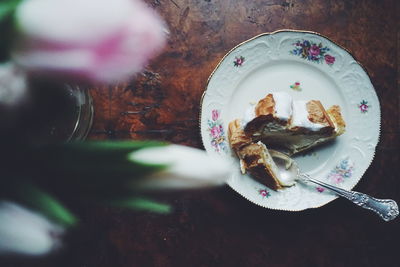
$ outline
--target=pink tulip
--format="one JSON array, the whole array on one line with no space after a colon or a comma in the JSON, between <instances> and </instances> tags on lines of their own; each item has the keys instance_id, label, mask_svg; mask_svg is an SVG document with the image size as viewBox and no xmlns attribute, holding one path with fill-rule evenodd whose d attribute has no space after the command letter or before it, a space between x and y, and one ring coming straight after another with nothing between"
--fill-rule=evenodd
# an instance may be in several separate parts
<instances>
[{"instance_id":1,"label":"pink tulip","mask_svg":"<svg viewBox=\"0 0 400 267\"><path fill-rule=\"evenodd\" d=\"M63 78L92 82L110 83L125 80L137 72L141 71L145 64L162 49L165 43L166 31L164 23L156 13L139 0L25 0L18 7L16 13L16 20L19 36L17 44L13 52L13 60L28 72L42 73Z\"/></svg>"}]
</instances>

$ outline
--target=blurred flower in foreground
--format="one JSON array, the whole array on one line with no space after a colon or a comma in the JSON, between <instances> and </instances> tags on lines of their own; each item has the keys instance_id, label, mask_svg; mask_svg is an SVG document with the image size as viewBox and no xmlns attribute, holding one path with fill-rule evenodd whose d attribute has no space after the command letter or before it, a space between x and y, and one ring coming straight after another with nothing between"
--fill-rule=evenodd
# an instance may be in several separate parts
<instances>
[{"instance_id":1,"label":"blurred flower in foreground","mask_svg":"<svg viewBox=\"0 0 400 267\"><path fill-rule=\"evenodd\" d=\"M230 164L225 158L209 156L204 150L152 141L91 141L30 147L16 153L2 167L3 174L0 178L0 199L9 199L22 202L45 216L57 224L52 223L39 215L9 202L0 202L0 253L20 253L30 255L40 255L50 252L59 245L59 239L64 231L79 224L79 220L67 206L72 203L62 203L57 199L69 200L73 195L73 203L92 203L160 213L169 213L172 207L148 198L154 190L188 189L222 185L229 178ZM16 161L21 168L15 169ZM25 181L20 177L28 177Z\"/></svg>"},{"instance_id":2,"label":"blurred flower in foreground","mask_svg":"<svg viewBox=\"0 0 400 267\"><path fill-rule=\"evenodd\" d=\"M27 90L26 77L24 73L13 65L13 64L9 62L7 63L0 64L0 107L12 107L16 105L21 103L21 101L25 100Z\"/></svg>"},{"instance_id":3,"label":"blurred flower in foreground","mask_svg":"<svg viewBox=\"0 0 400 267\"><path fill-rule=\"evenodd\" d=\"M49 75L56 75L60 78L76 79L82 81L111 83L129 78L133 74L141 70L151 57L155 56L164 46L166 31L164 23L156 13L139 0L24 0L17 8L15 15L19 38L12 54L14 60L27 71L43 73Z\"/></svg>"},{"instance_id":4,"label":"blurred flower in foreground","mask_svg":"<svg viewBox=\"0 0 400 267\"><path fill-rule=\"evenodd\" d=\"M160 142L150 141L89 141L61 144L56 144L30 148L21 153L16 153L14 159L7 159L19 163L24 162L24 167L17 170L11 166L17 165L11 162L6 164L3 169L6 177L35 177L29 181L58 199L67 199L72 194L78 201L107 204L127 207L138 210L144 210L165 213L170 210L169 206L146 198L149 191L168 189L188 189L222 185L229 177L230 165L225 158L209 156L206 151L179 145L172 145ZM48 218L54 218L67 225L73 225L76 220L64 206L63 212L48 212L54 210L50 207L45 209L44 204L49 202L48 195L38 203L34 208L45 213ZM38 198L36 193L25 202L30 203ZM5 191L10 192L5 183ZM58 211L62 205L56 205ZM60 194L66 194L65 196L60 198ZM26 197L26 193L21 194ZM2 189L0 185L0 194Z\"/></svg>"},{"instance_id":5,"label":"blurred flower in foreground","mask_svg":"<svg viewBox=\"0 0 400 267\"><path fill-rule=\"evenodd\" d=\"M220 185L224 183L229 176L230 169L227 161L220 157L209 156L205 151L179 145L167 145L169 146L147 148L139 150L130 154L129 159L135 162L140 162L148 164L164 164L169 166L163 170L152 174L135 185L142 189L181 189Z\"/></svg>"},{"instance_id":6,"label":"blurred flower in foreground","mask_svg":"<svg viewBox=\"0 0 400 267\"><path fill-rule=\"evenodd\" d=\"M84 192L97 195L105 192L109 196L122 196L123 191L139 193L151 189L173 189L192 188L221 185L229 177L230 167L226 159L208 155L206 151L181 145L175 145L151 141L90 141L46 146L32 151L32 157L35 157L33 165L37 167L37 171L47 174L50 179L46 184L51 183L54 175L66 177L63 179L57 179L56 183L77 189L81 188Z\"/></svg>"},{"instance_id":7,"label":"blurred flower in foreground","mask_svg":"<svg viewBox=\"0 0 400 267\"><path fill-rule=\"evenodd\" d=\"M10 202L0 201L0 253L15 253L33 256L37 256L46 254L61 246L61 237L64 231L63 228L50 222L44 217L38 214L28 210L16 204Z\"/></svg>"},{"instance_id":8,"label":"blurred flower in foreground","mask_svg":"<svg viewBox=\"0 0 400 267\"><path fill-rule=\"evenodd\" d=\"M9 143L10 137L9 133L12 132L11 136L14 136L14 130L20 121L26 121L22 114L22 111L29 101L30 96L27 84L27 78L24 72L18 69L14 64L8 62L0 64L0 137L3 141L1 146L4 150L4 143Z\"/></svg>"}]
</instances>

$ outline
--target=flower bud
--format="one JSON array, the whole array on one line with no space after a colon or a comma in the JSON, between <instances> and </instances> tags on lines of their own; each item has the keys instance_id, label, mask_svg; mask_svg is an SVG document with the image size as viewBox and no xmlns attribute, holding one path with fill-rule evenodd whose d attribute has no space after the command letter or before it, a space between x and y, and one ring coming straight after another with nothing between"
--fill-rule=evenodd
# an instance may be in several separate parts
<instances>
[{"instance_id":1,"label":"flower bud","mask_svg":"<svg viewBox=\"0 0 400 267\"><path fill-rule=\"evenodd\" d=\"M136 162L153 165L165 164L169 166L164 170L157 172L135 184L138 188L154 190L159 189L182 189L221 185L229 178L230 168L230 164L223 157L211 156L202 150L179 145L168 145L168 146L144 148L130 154L129 159Z\"/></svg>"},{"instance_id":2,"label":"flower bud","mask_svg":"<svg viewBox=\"0 0 400 267\"><path fill-rule=\"evenodd\" d=\"M42 216L11 202L1 201L0 204L0 253L24 254L30 256L40 256L48 253L61 246L60 238L64 230L62 227L54 224Z\"/></svg>"},{"instance_id":3,"label":"flower bud","mask_svg":"<svg viewBox=\"0 0 400 267\"><path fill-rule=\"evenodd\" d=\"M10 108L14 106L19 104L25 100L27 95L27 79L24 73L20 70L13 64L9 62L0 64L0 107L8 107Z\"/></svg>"},{"instance_id":4,"label":"flower bud","mask_svg":"<svg viewBox=\"0 0 400 267\"><path fill-rule=\"evenodd\" d=\"M110 83L125 80L142 69L149 59L159 52L165 43L165 26L160 17L140 0L25 0L18 7L16 12L17 31L19 35L17 45L13 52L13 59L22 67L28 71L59 77L59 78L89 82L97 82Z\"/></svg>"}]
</instances>

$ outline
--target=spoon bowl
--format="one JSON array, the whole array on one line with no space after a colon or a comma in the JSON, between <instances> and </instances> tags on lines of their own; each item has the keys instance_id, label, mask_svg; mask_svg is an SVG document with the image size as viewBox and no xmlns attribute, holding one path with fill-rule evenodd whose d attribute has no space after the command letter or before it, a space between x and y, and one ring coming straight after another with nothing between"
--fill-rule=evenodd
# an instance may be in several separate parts
<instances>
[{"instance_id":1,"label":"spoon bowl","mask_svg":"<svg viewBox=\"0 0 400 267\"><path fill-rule=\"evenodd\" d=\"M280 179L287 182L287 184L291 184L291 182L293 183L297 180L299 179L300 173L300 169L295 161L292 159L287 155L281 152L274 150L269 150L269 152L274 162L278 168L279 172Z\"/></svg>"}]
</instances>

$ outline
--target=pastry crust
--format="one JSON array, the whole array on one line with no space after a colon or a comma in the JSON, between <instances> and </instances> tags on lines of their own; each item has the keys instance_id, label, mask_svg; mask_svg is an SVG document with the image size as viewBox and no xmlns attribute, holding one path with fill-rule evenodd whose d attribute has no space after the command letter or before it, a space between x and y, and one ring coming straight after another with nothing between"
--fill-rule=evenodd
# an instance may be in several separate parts
<instances>
[{"instance_id":1,"label":"pastry crust","mask_svg":"<svg viewBox=\"0 0 400 267\"><path fill-rule=\"evenodd\" d=\"M257 104L255 108L255 118L246 125L244 131L249 136L260 135L256 132L261 132L264 126L269 123L274 123L280 127L285 127L288 122L280 119L275 116L276 115L275 106L275 102L272 94L268 94L267 96L260 100Z\"/></svg>"},{"instance_id":2,"label":"pastry crust","mask_svg":"<svg viewBox=\"0 0 400 267\"><path fill-rule=\"evenodd\" d=\"M320 101L316 100L312 100L306 103L306 105L308 114L308 118L311 122L320 124L324 125L328 127L334 128L334 125L327 113L325 109L322 105Z\"/></svg>"},{"instance_id":3,"label":"pastry crust","mask_svg":"<svg viewBox=\"0 0 400 267\"><path fill-rule=\"evenodd\" d=\"M271 114L274 115L275 113L275 102L272 94L268 94L268 95L259 101L255 108L255 114L257 117L263 115L267 115Z\"/></svg>"},{"instance_id":4,"label":"pastry crust","mask_svg":"<svg viewBox=\"0 0 400 267\"><path fill-rule=\"evenodd\" d=\"M242 147L245 145L252 143L252 141L251 137L246 136L246 135L241 125L241 123L239 119L235 119L229 123L228 130L228 138L231 146L234 151L236 152Z\"/></svg>"},{"instance_id":5,"label":"pastry crust","mask_svg":"<svg viewBox=\"0 0 400 267\"><path fill-rule=\"evenodd\" d=\"M242 127L239 119L229 122L228 137L231 146L237 155L240 161L240 165L241 171L244 175L247 171L255 178L262 183L275 190L282 188L277 178L270 165L274 163L265 145L259 142L254 144L253 141L250 137L246 136Z\"/></svg>"},{"instance_id":6,"label":"pastry crust","mask_svg":"<svg viewBox=\"0 0 400 267\"><path fill-rule=\"evenodd\" d=\"M274 190L282 189L283 188L279 182L277 176L272 169L271 163L272 159L265 145L260 142L259 143L255 143L245 146L238 151L238 155L243 164L245 170L248 172L261 183L265 185Z\"/></svg>"},{"instance_id":7,"label":"pastry crust","mask_svg":"<svg viewBox=\"0 0 400 267\"><path fill-rule=\"evenodd\" d=\"M338 136L344 133L345 131L346 124L341 114L341 110L340 106L337 105L333 105L335 106L331 106L327 111L327 115L328 114L335 127L335 131L337 137Z\"/></svg>"}]
</instances>

